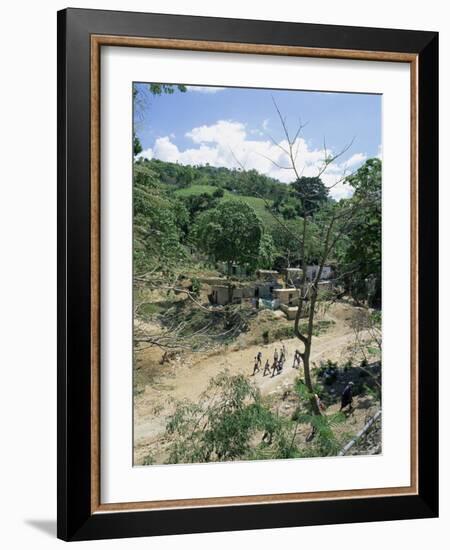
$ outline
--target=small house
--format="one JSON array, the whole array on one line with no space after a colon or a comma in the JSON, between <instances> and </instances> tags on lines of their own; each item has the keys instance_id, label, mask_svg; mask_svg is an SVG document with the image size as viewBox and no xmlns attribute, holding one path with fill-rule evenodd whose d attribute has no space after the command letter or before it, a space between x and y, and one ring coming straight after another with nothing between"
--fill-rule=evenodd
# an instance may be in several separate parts
<instances>
[{"instance_id":1,"label":"small house","mask_svg":"<svg viewBox=\"0 0 450 550\"><path fill-rule=\"evenodd\" d=\"M285 275L285 279L287 284L296 285L300 285L303 274L303 270L302 269L297 267L298 268L286 268Z\"/></svg>"},{"instance_id":2,"label":"small house","mask_svg":"<svg viewBox=\"0 0 450 550\"><path fill-rule=\"evenodd\" d=\"M231 288L227 285L213 285L211 288L211 292L208 297L211 304L218 305L238 304L247 299L249 300L254 298L255 288L252 286L242 286L238 287L232 286Z\"/></svg>"},{"instance_id":3,"label":"small house","mask_svg":"<svg viewBox=\"0 0 450 550\"><path fill-rule=\"evenodd\" d=\"M311 265L306 267L306 277L308 281L314 280L321 266L315 265ZM321 275L320 280L330 280L333 276L333 270L331 266L328 265L323 267Z\"/></svg>"},{"instance_id":4,"label":"small house","mask_svg":"<svg viewBox=\"0 0 450 550\"><path fill-rule=\"evenodd\" d=\"M289 307L293 307L298 306L299 302L300 292L298 289L292 288L281 288L275 289L273 291L274 298L278 300L280 305L285 305Z\"/></svg>"},{"instance_id":5,"label":"small house","mask_svg":"<svg viewBox=\"0 0 450 550\"><path fill-rule=\"evenodd\" d=\"M271 300L275 297L273 294L275 290L281 288L281 285L276 281L256 281L254 284L254 297L258 299Z\"/></svg>"},{"instance_id":6,"label":"small house","mask_svg":"<svg viewBox=\"0 0 450 550\"><path fill-rule=\"evenodd\" d=\"M256 275L259 280L266 281L276 281L278 277L279 273L278 271L274 270L263 270L261 269L256 271Z\"/></svg>"},{"instance_id":7,"label":"small house","mask_svg":"<svg viewBox=\"0 0 450 550\"><path fill-rule=\"evenodd\" d=\"M230 298L230 290L228 286L224 286L214 285L211 290L211 294L208 297L211 303L215 305L228 305Z\"/></svg>"},{"instance_id":8,"label":"small house","mask_svg":"<svg viewBox=\"0 0 450 550\"><path fill-rule=\"evenodd\" d=\"M204 276L206 277L202 277L198 278L199 281L204 284L210 286L222 286L226 284L227 282L227 278L223 276Z\"/></svg>"},{"instance_id":9,"label":"small house","mask_svg":"<svg viewBox=\"0 0 450 550\"><path fill-rule=\"evenodd\" d=\"M258 309L266 309L275 310L279 308L280 306L279 302L277 299L271 300L262 299L258 299L257 305Z\"/></svg>"},{"instance_id":10,"label":"small house","mask_svg":"<svg viewBox=\"0 0 450 550\"><path fill-rule=\"evenodd\" d=\"M333 283L334 282L330 280L326 280L324 281L320 281L318 284L318 290L319 296L325 294L323 293L328 293L332 291L334 287Z\"/></svg>"},{"instance_id":11,"label":"small house","mask_svg":"<svg viewBox=\"0 0 450 550\"><path fill-rule=\"evenodd\" d=\"M298 306L289 306L285 304L280 304L280 310L284 312L288 320L294 320L296 317L298 309Z\"/></svg>"},{"instance_id":12,"label":"small house","mask_svg":"<svg viewBox=\"0 0 450 550\"><path fill-rule=\"evenodd\" d=\"M242 287L242 298L245 299L250 299L255 297L255 286L253 285L249 286L246 286Z\"/></svg>"},{"instance_id":13,"label":"small house","mask_svg":"<svg viewBox=\"0 0 450 550\"><path fill-rule=\"evenodd\" d=\"M226 262L218 262L217 267L218 271L225 275L239 278L240 277L247 277L250 273L247 266L243 266L239 264L233 263L229 266Z\"/></svg>"}]
</instances>

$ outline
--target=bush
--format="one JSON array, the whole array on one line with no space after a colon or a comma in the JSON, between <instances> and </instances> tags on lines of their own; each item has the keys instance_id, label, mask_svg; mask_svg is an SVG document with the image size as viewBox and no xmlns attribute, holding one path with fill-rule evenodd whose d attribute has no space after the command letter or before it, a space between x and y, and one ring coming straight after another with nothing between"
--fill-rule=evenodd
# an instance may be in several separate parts
<instances>
[{"instance_id":1,"label":"bush","mask_svg":"<svg viewBox=\"0 0 450 550\"><path fill-rule=\"evenodd\" d=\"M331 385L337 380L339 371L337 363L336 363L329 360L325 363L321 362L321 365L318 370L317 375L322 381L326 385Z\"/></svg>"},{"instance_id":2,"label":"bush","mask_svg":"<svg viewBox=\"0 0 450 550\"><path fill-rule=\"evenodd\" d=\"M344 364L343 370L346 374L352 367L352 362L353 361L349 360Z\"/></svg>"},{"instance_id":3,"label":"bush","mask_svg":"<svg viewBox=\"0 0 450 550\"><path fill-rule=\"evenodd\" d=\"M191 280L191 290L193 294L198 295L201 289L201 284L200 280L196 277L192 277Z\"/></svg>"},{"instance_id":4,"label":"bush","mask_svg":"<svg viewBox=\"0 0 450 550\"><path fill-rule=\"evenodd\" d=\"M273 338L273 341L279 340L286 339L294 338L295 334L294 331L294 327L290 325L284 325L286 326L279 327L274 330L273 330L272 334Z\"/></svg>"},{"instance_id":5,"label":"bush","mask_svg":"<svg viewBox=\"0 0 450 550\"><path fill-rule=\"evenodd\" d=\"M277 327L271 330L266 329L261 333L262 339L264 344L268 344L271 342L275 342L279 340L287 339L292 338L295 336L293 327L288 325L284 325L286 326Z\"/></svg>"},{"instance_id":6,"label":"bush","mask_svg":"<svg viewBox=\"0 0 450 550\"><path fill-rule=\"evenodd\" d=\"M207 390L197 402L180 402L167 424L166 434L171 440L168 463L185 463L219 461L245 459L252 452L251 445L252 438L258 431L267 433L270 441L278 426L278 421L271 411L262 405L259 392L243 375L231 376L224 371L212 380Z\"/></svg>"},{"instance_id":7,"label":"bush","mask_svg":"<svg viewBox=\"0 0 450 550\"><path fill-rule=\"evenodd\" d=\"M142 464L145 466L148 465L153 465L155 462L155 460L153 456L154 455L148 454L144 457Z\"/></svg>"}]
</instances>

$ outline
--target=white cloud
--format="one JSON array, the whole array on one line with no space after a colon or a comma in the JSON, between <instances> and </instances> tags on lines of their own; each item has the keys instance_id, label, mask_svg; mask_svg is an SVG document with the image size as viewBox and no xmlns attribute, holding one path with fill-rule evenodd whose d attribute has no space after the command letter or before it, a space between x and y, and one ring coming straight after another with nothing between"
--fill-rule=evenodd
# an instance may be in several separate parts
<instances>
[{"instance_id":1,"label":"white cloud","mask_svg":"<svg viewBox=\"0 0 450 550\"><path fill-rule=\"evenodd\" d=\"M153 147L139 154L147 158L157 158L161 160L189 165L203 165L207 163L214 166L222 166L230 168L238 168L240 163L245 169L254 169L261 173L287 183L293 181L295 177L293 170L289 168L289 157L282 149L288 150L288 144L286 140L280 142L278 147L269 139L252 139L244 123L228 120L219 120L214 124L195 127L184 135L193 142L194 147L189 147L181 151L169 136L161 137L156 140ZM355 153L346 161L337 161L329 166L321 176L326 186L330 188L330 194L336 199L351 196L352 188L339 181L345 174L354 170L367 159L364 153ZM312 148L304 138L298 138L292 147L297 153L296 168L304 176L315 176L323 164L324 150ZM333 154L333 150L328 150L328 154Z\"/></svg>"},{"instance_id":2,"label":"white cloud","mask_svg":"<svg viewBox=\"0 0 450 550\"><path fill-rule=\"evenodd\" d=\"M367 155L362 153L356 153L351 156L345 163L348 168L352 168L358 165L361 165L366 159L367 161Z\"/></svg>"},{"instance_id":3,"label":"white cloud","mask_svg":"<svg viewBox=\"0 0 450 550\"><path fill-rule=\"evenodd\" d=\"M154 157L163 160L170 162L175 162L179 161L180 152L177 146L173 143L171 141L169 136L165 136L156 139L153 149L153 153Z\"/></svg>"},{"instance_id":4,"label":"white cloud","mask_svg":"<svg viewBox=\"0 0 450 550\"><path fill-rule=\"evenodd\" d=\"M185 134L185 136L191 139L194 143L215 143L225 145L228 143L237 141L244 142L246 138L246 134L245 125L239 122L228 121L224 120L218 120L215 124L208 126L204 125L193 129Z\"/></svg>"},{"instance_id":5,"label":"white cloud","mask_svg":"<svg viewBox=\"0 0 450 550\"><path fill-rule=\"evenodd\" d=\"M223 87L219 87L199 86L186 86L187 90L189 91L208 94L214 94L221 91L225 90L225 88Z\"/></svg>"},{"instance_id":6,"label":"white cloud","mask_svg":"<svg viewBox=\"0 0 450 550\"><path fill-rule=\"evenodd\" d=\"M137 154L135 158L137 159L142 158L150 160L153 158L153 150L152 148L148 148Z\"/></svg>"}]
</instances>

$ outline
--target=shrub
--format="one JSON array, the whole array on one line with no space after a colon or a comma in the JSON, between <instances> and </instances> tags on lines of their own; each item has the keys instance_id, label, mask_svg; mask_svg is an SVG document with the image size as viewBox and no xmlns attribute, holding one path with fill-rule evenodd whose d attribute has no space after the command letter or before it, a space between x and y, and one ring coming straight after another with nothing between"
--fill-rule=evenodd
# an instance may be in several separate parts
<instances>
[{"instance_id":1,"label":"shrub","mask_svg":"<svg viewBox=\"0 0 450 550\"><path fill-rule=\"evenodd\" d=\"M166 434L172 440L169 451L169 463L186 463L233 460L246 458L251 452L251 438L259 431L267 433L271 440L279 422L271 411L262 405L259 392L243 375L231 376L225 371L212 380L207 390L196 403L181 401L167 423Z\"/></svg>"},{"instance_id":2,"label":"shrub","mask_svg":"<svg viewBox=\"0 0 450 550\"><path fill-rule=\"evenodd\" d=\"M321 362L321 366L319 367L317 375L321 379L324 384L329 385L333 384L337 380L339 371L338 370L338 364L329 360L325 363Z\"/></svg>"},{"instance_id":3,"label":"shrub","mask_svg":"<svg viewBox=\"0 0 450 550\"><path fill-rule=\"evenodd\" d=\"M284 325L286 326L279 327L274 330L273 331L272 336L273 334L273 341L278 340L293 338L295 335L294 331L294 327L290 325Z\"/></svg>"},{"instance_id":4,"label":"shrub","mask_svg":"<svg viewBox=\"0 0 450 550\"><path fill-rule=\"evenodd\" d=\"M191 280L191 290L193 294L198 295L201 289L201 283L197 277L192 277Z\"/></svg>"},{"instance_id":5,"label":"shrub","mask_svg":"<svg viewBox=\"0 0 450 550\"><path fill-rule=\"evenodd\" d=\"M152 454L147 454L144 458L142 463L144 466L149 465L151 465L155 463L155 460Z\"/></svg>"}]
</instances>

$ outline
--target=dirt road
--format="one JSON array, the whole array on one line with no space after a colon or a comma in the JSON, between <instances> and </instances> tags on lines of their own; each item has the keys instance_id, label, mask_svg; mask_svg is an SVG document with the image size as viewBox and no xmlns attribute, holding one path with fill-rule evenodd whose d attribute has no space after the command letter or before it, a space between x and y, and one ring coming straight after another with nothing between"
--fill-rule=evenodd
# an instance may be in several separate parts
<instances>
[{"instance_id":1,"label":"dirt road","mask_svg":"<svg viewBox=\"0 0 450 550\"><path fill-rule=\"evenodd\" d=\"M165 430L166 420L173 410L173 400L187 399L194 401L207 389L210 379L227 369L231 375L242 374L249 375L264 396L281 390L293 383L299 371L292 366L295 349L300 347L300 341L295 338L264 345L252 346L239 350L207 356L194 356L192 362L178 361L159 378L158 383L146 386L144 391L135 397L134 423L135 463L139 464ZM326 333L313 338L311 359L313 368L325 360L342 361L348 347L354 341L354 334L350 324L354 308L344 304L336 304L326 314L324 318L335 322ZM263 369L253 377L252 375L255 355L261 350L263 366L267 358L271 364L275 349L279 351L283 342L287 351L287 359L282 373L274 377L262 375Z\"/></svg>"}]
</instances>

